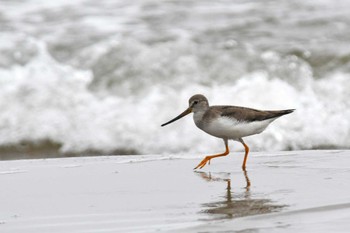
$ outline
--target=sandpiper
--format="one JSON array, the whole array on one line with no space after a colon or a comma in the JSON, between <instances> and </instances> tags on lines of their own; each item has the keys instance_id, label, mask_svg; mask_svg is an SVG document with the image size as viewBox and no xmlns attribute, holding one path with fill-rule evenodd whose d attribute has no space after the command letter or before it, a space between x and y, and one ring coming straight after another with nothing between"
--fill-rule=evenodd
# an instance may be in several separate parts
<instances>
[{"instance_id":1,"label":"sandpiper","mask_svg":"<svg viewBox=\"0 0 350 233\"><path fill-rule=\"evenodd\" d=\"M213 136L223 139L226 149L224 153L206 156L194 169L203 168L208 162L210 165L210 160L217 157L225 156L229 154L228 140L230 139L241 142L245 149L245 155L241 169L245 170L249 151L247 144L243 141L243 137L245 137L263 132L269 124L281 116L294 112L294 109L271 111L263 111L244 107L232 106L209 106L209 102L205 96L200 94L196 94L189 99L189 106L183 113L171 120L161 125L164 126L173 122L193 112L193 118L196 126L205 132Z\"/></svg>"}]
</instances>

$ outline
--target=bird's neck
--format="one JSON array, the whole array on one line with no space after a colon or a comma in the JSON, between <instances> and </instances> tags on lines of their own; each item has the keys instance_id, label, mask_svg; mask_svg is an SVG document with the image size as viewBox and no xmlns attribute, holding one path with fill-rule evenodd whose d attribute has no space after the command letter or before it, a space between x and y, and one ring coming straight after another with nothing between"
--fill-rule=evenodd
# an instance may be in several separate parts
<instances>
[{"instance_id":1,"label":"bird's neck","mask_svg":"<svg viewBox=\"0 0 350 233\"><path fill-rule=\"evenodd\" d=\"M204 115L205 111L204 110L202 111L198 111L194 112L193 117L193 119L197 127L201 128L201 123L203 122L202 119Z\"/></svg>"}]
</instances>

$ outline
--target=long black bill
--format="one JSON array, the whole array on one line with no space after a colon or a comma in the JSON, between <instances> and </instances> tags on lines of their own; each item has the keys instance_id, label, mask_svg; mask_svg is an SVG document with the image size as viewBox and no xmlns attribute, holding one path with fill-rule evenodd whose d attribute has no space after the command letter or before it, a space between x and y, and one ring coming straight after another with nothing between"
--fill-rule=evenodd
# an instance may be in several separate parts
<instances>
[{"instance_id":1,"label":"long black bill","mask_svg":"<svg viewBox=\"0 0 350 233\"><path fill-rule=\"evenodd\" d=\"M193 109L189 108L187 109L182 113L173 119L161 125L162 127L171 123L187 115L193 111L191 110Z\"/></svg>"}]
</instances>

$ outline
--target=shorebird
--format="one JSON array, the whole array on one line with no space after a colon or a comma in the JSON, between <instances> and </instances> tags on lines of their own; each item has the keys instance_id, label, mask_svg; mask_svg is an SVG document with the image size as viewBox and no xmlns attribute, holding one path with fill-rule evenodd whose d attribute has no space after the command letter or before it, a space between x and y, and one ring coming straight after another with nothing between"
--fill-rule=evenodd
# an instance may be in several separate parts
<instances>
[{"instance_id":1,"label":"shorebird","mask_svg":"<svg viewBox=\"0 0 350 233\"><path fill-rule=\"evenodd\" d=\"M263 111L250 108L234 106L209 106L209 102L205 96L200 94L196 94L189 99L189 107L182 113L173 119L161 125L162 127L171 123L193 112L193 118L196 126L205 132L213 136L223 139L226 151L222 153L207 156L193 169L202 168L208 163L210 165L210 160L214 158L228 155L230 153L228 145L228 140L233 140L241 142L245 149L245 155L241 169L245 170L249 151L249 148L242 138L261 133L266 129L268 125L278 118L282 116L293 112L295 109L271 111Z\"/></svg>"}]
</instances>

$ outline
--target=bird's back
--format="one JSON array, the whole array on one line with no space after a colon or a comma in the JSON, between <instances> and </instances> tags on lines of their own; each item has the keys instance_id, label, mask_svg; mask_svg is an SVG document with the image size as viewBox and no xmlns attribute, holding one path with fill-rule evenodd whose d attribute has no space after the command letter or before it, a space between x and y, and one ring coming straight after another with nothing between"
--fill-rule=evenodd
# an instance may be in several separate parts
<instances>
[{"instance_id":1,"label":"bird's back","mask_svg":"<svg viewBox=\"0 0 350 233\"><path fill-rule=\"evenodd\" d=\"M241 122L247 122L262 121L270 119L277 118L284 115L292 113L295 109L281 110L259 110L250 108L235 106L212 106L211 108L216 111L220 112L220 116L224 117L233 118Z\"/></svg>"}]
</instances>

